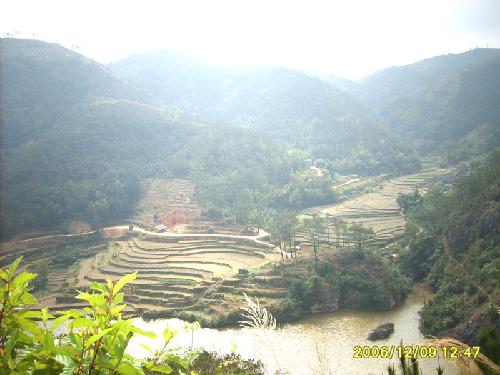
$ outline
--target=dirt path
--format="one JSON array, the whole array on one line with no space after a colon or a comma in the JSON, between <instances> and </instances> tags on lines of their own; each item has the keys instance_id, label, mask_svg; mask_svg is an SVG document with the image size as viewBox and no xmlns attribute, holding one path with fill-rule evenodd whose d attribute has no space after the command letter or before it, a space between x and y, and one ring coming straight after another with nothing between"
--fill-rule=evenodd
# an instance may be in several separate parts
<instances>
[{"instance_id":1,"label":"dirt path","mask_svg":"<svg viewBox=\"0 0 500 375\"><path fill-rule=\"evenodd\" d=\"M198 233L191 233L187 232L179 233L167 232L159 233L147 230L136 225L134 226L133 232L137 232L160 237L172 237L176 238L189 237L200 237L204 238L208 237L234 239L245 239L254 241L254 242L268 246L272 246L267 242L266 242L261 239L269 235L269 233L261 229L257 235L253 236L222 234L212 233L208 234ZM99 231L95 230L89 232L77 234L61 234L36 237L28 239L16 241L14 242L19 243L47 239L68 238L89 235L97 233ZM102 228L102 230L128 230L129 226L127 225L118 225L114 226Z\"/></svg>"},{"instance_id":2,"label":"dirt path","mask_svg":"<svg viewBox=\"0 0 500 375\"><path fill-rule=\"evenodd\" d=\"M160 233L147 230L138 226L134 225L133 232L137 232L159 237L183 238L184 237L198 237L202 238L211 237L217 238L238 239L244 239L251 240L257 243L266 245L267 247L271 245L261 239L269 235L269 233L259 228L259 232L256 236L242 235L221 234L213 233L208 234L200 233L190 233L182 232L184 233L164 232ZM112 230L117 229L121 230L125 229L128 230L128 225L118 225L116 226L102 228L105 230Z\"/></svg>"}]
</instances>

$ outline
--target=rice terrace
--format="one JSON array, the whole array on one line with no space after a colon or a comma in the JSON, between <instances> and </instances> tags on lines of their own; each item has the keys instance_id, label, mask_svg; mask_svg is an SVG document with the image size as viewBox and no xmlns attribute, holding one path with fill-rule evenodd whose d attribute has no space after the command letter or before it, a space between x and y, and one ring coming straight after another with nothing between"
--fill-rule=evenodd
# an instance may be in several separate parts
<instances>
[{"instance_id":1,"label":"rice terrace","mask_svg":"<svg viewBox=\"0 0 500 375\"><path fill-rule=\"evenodd\" d=\"M266 231L254 229L252 234L244 234L245 228L200 217L200 208L192 202L193 186L186 180L148 181L149 188L139 204L131 224L109 227L96 231L80 234L59 234L2 243L0 256L4 265L20 254L24 256L26 268L39 270L41 264L46 263L47 288L40 291L39 303L55 311L82 307L81 303L73 297L75 289L83 290L93 281L117 280L127 274L137 271L139 276L128 288L126 314L148 318L175 316L190 320L197 319L208 325L218 325L221 316L236 315L244 292L253 297L258 297L264 306L277 304L287 296L287 288L273 271L277 265L291 261L284 258ZM425 191L426 186L450 174L450 170L431 169L420 173L378 181L378 185L366 192L334 205L306 209L300 217L303 221L315 214L337 216L351 223L359 223L374 230L371 242L379 247L393 243L404 230L404 220L397 206L396 199L398 193L412 191L417 188ZM299 256L308 257L312 254L307 233L298 229L297 240L304 244ZM169 231L160 234L154 231L156 223L169 223ZM327 244L327 232L335 233L326 226L320 235L322 244ZM176 212L180 222L173 221ZM207 233L215 230L222 233ZM61 249L66 252L61 256Z\"/></svg>"},{"instance_id":2,"label":"rice terrace","mask_svg":"<svg viewBox=\"0 0 500 375\"><path fill-rule=\"evenodd\" d=\"M441 181L448 181L456 172L456 168L441 169L433 168L414 174L406 175L380 181L365 192L337 204L325 206L313 207L304 211L303 217L309 217L315 214L336 216L350 223L358 223L374 230L372 242L376 244L390 244L393 239L404 233L405 221L396 199L399 193L408 194L418 189L423 193L434 183ZM355 183L362 186L363 181ZM323 233L323 239L327 235Z\"/></svg>"}]
</instances>

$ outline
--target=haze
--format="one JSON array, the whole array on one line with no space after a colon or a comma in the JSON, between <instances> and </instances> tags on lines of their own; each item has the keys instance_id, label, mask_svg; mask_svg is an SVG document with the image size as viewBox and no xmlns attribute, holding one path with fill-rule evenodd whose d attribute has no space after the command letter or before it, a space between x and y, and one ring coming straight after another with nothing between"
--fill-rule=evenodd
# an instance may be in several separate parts
<instances>
[{"instance_id":1,"label":"haze","mask_svg":"<svg viewBox=\"0 0 500 375\"><path fill-rule=\"evenodd\" d=\"M213 64L238 67L260 65L276 65L331 74L352 79L356 79L385 67L411 63L430 56L460 52L477 47L500 47L500 3L493 0L447 1L401 1L395 0L373 1L240 1L228 0L206 1L46 1L16 1L4 1L0 18L0 34L16 32L18 37L32 37L70 47L100 62L111 62L139 50L163 48L172 48Z\"/></svg>"}]
</instances>

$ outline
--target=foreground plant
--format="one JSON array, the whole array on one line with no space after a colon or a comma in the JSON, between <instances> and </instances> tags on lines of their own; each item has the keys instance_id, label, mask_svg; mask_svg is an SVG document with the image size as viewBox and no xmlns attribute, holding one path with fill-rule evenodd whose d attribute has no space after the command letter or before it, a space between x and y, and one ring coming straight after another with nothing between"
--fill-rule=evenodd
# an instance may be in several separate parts
<instances>
[{"instance_id":1,"label":"foreground plant","mask_svg":"<svg viewBox=\"0 0 500 375\"><path fill-rule=\"evenodd\" d=\"M242 316L242 320L238 321L239 325L243 328L247 327L252 328L258 328L274 330L276 329L276 320L270 312L266 308L261 306L258 300L254 300L245 293L243 293L245 301L245 305L241 306L241 310L243 310Z\"/></svg>"},{"instance_id":2,"label":"foreground plant","mask_svg":"<svg viewBox=\"0 0 500 375\"><path fill-rule=\"evenodd\" d=\"M423 375L422 369L420 367L418 360L415 358L407 358L403 356L399 360L399 370L401 375ZM392 366L388 366L387 371L387 375L396 375L398 374L393 364ZM444 371L439 364L436 370L436 375L443 375ZM401 339L400 346L403 349L403 342ZM439 357L438 360L439 362Z\"/></svg>"},{"instance_id":3,"label":"foreground plant","mask_svg":"<svg viewBox=\"0 0 500 375\"><path fill-rule=\"evenodd\" d=\"M420 367L417 359L413 358L409 359L401 358L399 365L400 375L424 375ZM394 365L388 367L387 372L388 375L396 375L398 374L394 366ZM444 370L439 365L436 371L436 375L440 375L444 374Z\"/></svg>"},{"instance_id":4,"label":"foreground plant","mask_svg":"<svg viewBox=\"0 0 500 375\"><path fill-rule=\"evenodd\" d=\"M170 374L174 371L168 363L177 365L176 374L185 374L188 367L188 359L174 355L168 350L168 345L177 332L172 331L167 327L163 334L164 344L162 350L156 352L143 345L153 355L150 359L138 360L125 352L133 335L140 335L152 338L157 337L154 333L144 331L134 326L131 319L123 319L121 313L125 306L124 301L123 287L136 278L136 273L127 275L114 284L108 279L106 285L95 282L90 284L90 292L79 292L76 298L87 302L89 306L80 311L71 310L56 318L45 309L38 311L29 311L29 306L35 304L36 300L30 292L30 282L35 278L36 274L24 272L15 275L22 258L19 258L5 270L0 270L0 375L9 374L57 374L92 375L125 374L129 375L155 373ZM34 319L42 321L40 326Z\"/></svg>"}]
</instances>

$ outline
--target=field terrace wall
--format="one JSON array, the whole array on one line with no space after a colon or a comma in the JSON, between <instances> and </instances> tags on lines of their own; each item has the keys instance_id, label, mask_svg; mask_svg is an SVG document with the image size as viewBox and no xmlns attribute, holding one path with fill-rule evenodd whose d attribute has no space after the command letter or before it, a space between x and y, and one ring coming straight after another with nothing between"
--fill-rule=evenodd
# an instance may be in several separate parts
<instances>
[{"instance_id":1,"label":"field terrace wall","mask_svg":"<svg viewBox=\"0 0 500 375\"><path fill-rule=\"evenodd\" d=\"M79 278L82 287L93 281L103 282L107 278L116 280L128 273L138 271L138 278L127 287L126 302L131 305L131 314L153 316L181 316L187 312L201 311L200 303L205 294L221 286L226 279L234 277L242 269L258 268L276 260L273 246L247 238L232 238L228 236L196 236L182 235L175 237L142 235L115 241L107 254L103 253L97 255L90 266L80 270Z\"/></svg>"},{"instance_id":2,"label":"field terrace wall","mask_svg":"<svg viewBox=\"0 0 500 375\"><path fill-rule=\"evenodd\" d=\"M335 205L314 207L304 211L304 217L310 217L315 214L335 216L341 218L348 223L357 223L374 230L375 235L370 241L371 245L386 246L396 238L404 233L405 221L397 202L397 196L401 193L409 193L418 188L424 194L430 186L443 180L448 180L457 173L453 167L449 169L430 169L414 174L397 177L382 182L370 192L363 194ZM297 236L298 240L307 243L309 242L306 231L300 231ZM328 244L328 234L326 230L319 235L323 244ZM334 238L331 242L335 242L335 233L330 227L330 238Z\"/></svg>"},{"instance_id":3,"label":"field terrace wall","mask_svg":"<svg viewBox=\"0 0 500 375\"><path fill-rule=\"evenodd\" d=\"M106 245L98 232L90 232L86 234L74 235L52 235L18 241L4 242L0 244L0 267L5 267L21 255L23 260L20 270L33 270L33 266L46 259L48 266L47 282L36 293L40 305L34 308L45 306L51 308L65 309L83 307L83 302L72 299L71 303L66 303L63 298L71 288L72 297L76 294L73 288L76 281L75 277L74 266L87 259L91 259L106 249Z\"/></svg>"}]
</instances>

